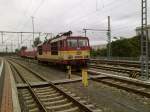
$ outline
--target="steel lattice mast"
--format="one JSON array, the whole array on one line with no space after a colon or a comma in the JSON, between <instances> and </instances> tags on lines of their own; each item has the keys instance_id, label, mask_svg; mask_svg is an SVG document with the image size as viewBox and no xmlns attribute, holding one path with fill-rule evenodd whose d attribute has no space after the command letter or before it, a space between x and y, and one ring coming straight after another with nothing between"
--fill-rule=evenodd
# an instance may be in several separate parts
<instances>
[{"instance_id":1,"label":"steel lattice mast","mask_svg":"<svg viewBox=\"0 0 150 112\"><path fill-rule=\"evenodd\" d=\"M110 16L108 16L108 33L107 31L108 40L106 41L108 41L107 54L107 58L110 59L111 59L111 31L110 20Z\"/></svg>"},{"instance_id":2,"label":"steel lattice mast","mask_svg":"<svg viewBox=\"0 0 150 112\"><path fill-rule=\"evenodd\" d=\"M148 63L149 62L148 55L148 36L147 21L147 0L142 0L141 3L142 1L141 10L142 8L141 12L142 10L141 17L141 75L145 77L145 75L148 79L149 78Z\"/></svg>"}]
</instances>

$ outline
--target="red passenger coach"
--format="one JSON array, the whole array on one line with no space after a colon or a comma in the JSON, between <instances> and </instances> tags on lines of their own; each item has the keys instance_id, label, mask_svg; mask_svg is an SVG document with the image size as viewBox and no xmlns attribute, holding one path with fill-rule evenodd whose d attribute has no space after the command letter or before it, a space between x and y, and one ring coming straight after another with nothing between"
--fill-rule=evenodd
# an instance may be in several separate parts
<instances>
[{"instance_id":1,"label":"red passenger coach","mask_svg":"<svg viewBox=\"0 0 150 112\"><path fill-rule=\"evenodd\" d=\"M19 52L19 54L22 58L23 57L29 58L36 59L37 55L36 57L37 49L35 48L27 48L22 50Z\"/></svg>"},{"instance_id":2,"label":"red passenger coach","mask_svg":"<svg viewBox=\"0 0 150 112\"><path fill-rule=\"evenodd\" d=\"M31 58L36 59L37 49L38 48L30 48L25 50L25 54L27 58Z\"/></svg>"},{"instance_id":3,"label":"red passenger coach","mask_svg":"<svg viewBox=\"0 0 150 112\"><path fill-rule=\"evenodd\" d=\"M25 50L20 50L18 53L19 56L24 57L25 57Z\"/></svg>"}]
</instances>

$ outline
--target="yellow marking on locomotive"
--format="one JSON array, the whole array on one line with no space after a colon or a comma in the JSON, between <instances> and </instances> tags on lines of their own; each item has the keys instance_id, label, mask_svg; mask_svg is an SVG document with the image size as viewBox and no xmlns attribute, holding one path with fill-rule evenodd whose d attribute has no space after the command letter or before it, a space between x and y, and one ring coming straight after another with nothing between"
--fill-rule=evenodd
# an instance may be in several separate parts
<instances>
[{"instance_id":1,"label":"yellow marking on locomotive","mask_svg":"<svg viewBox=\"0 0 150 112\"><path fill-rule=\"evenodd\" d=\"M90 54L90 51L88 50L81 51L77 51L73 50L75 51L58 51L58 55L51 55L51 52L46 52L48 53L44 52L43 51L42 55L37 54L37 57L41 59L45 59L58 60L66 60L81 59L85 59L89 58Z\"/></svg>"},{"instance_id":2,"label":"yellow marking on locomotive","mask_svg":"<svg viewBox=\"0 0 150 112\"><path fill-rule=\"evenodd\" d=\"M86 50L82 51L61 51L60 54L65 60L80 59L85 59L85 56L87 56L86 59L88 56L88 59L90 55L90 51L89 50ZM67 58L70 56L73 58L71 59Z\"/></svg>"}]
</instances>

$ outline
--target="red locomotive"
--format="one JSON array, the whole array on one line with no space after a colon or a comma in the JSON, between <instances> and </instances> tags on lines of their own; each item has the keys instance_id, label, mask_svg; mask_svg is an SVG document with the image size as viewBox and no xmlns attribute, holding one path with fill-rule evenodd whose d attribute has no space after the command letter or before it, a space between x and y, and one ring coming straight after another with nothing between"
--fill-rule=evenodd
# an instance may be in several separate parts
<instances>
[{"instance_id":1,"label":"red locomotive","mask_svg":"<svg viewBox=\"0 0 150 112\"><path fill-rule=\"evenodd\" d=\"M38 45L37 48L21 50L20 52L20 56L25 57L37 59L40 62L49 62L58 64L71 65L86 65L90 57L90 49L91 49L89 44L89 40L87 37L77 36L71 36L72 33L70 32L65 33L60 35L58 35L54 38L48 40Z\"/></svg>"}]
</instances>

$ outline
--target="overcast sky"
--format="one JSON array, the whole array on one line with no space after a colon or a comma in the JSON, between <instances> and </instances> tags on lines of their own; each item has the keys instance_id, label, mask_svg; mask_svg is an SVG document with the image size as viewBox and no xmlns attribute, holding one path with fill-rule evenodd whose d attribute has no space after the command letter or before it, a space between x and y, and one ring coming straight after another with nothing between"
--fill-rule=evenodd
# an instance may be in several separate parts
<instances>
[{"instance_id":1,"label":"overcast sky","mask_svg":"<svg viewBox=\"0 0 150 112\"><path fill-rule=\"evenodd\" d=\"M47 32L56 34L60 32L71 30L74 32L74 35L83 35L82 29L85 28L103 29L107 29L107 16L111 16L112 37L117 36L130 37L135 35L135 27L140 26L141 4L141 0L0 0L0 30L5 31L32 31L32 25L31 16L34 16L35 31L40 32ZM98 44L106 43L107 37L105 32L99 32L87 31L87 35L90 39L91 45ZM17 41L19 36L21 35L6 34L4 36L4 41L5 41L4 45L9 45L12 41L15 45L13 49L18 47ZM27 40L21 45L30 45L30 40L32 40L32 35L24 35L22 39ZM150 21L150 0L148 0L148 24ZM6 49L1 47L1 51ZM0 37L0 46L2 41Z\"/></svg>"}]
</instances>

